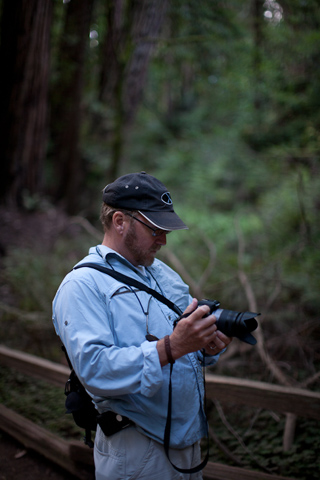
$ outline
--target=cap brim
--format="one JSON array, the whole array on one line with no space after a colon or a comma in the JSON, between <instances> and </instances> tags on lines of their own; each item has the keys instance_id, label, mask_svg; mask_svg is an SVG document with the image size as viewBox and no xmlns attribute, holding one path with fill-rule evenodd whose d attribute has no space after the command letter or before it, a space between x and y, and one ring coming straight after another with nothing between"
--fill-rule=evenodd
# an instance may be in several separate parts
<instances>
[{"instance_id":1,"label":"cap brim","mask_svg":"<svg viewBox=\"0 0 320 480\"><path fill-rule=\"evenodd\" d=\"M189 229L185 224L175 212L147 212L138 210L140 211L138 212L157 228L164 230L170 231L184 229Z\"/></svg>"}]
</instances>

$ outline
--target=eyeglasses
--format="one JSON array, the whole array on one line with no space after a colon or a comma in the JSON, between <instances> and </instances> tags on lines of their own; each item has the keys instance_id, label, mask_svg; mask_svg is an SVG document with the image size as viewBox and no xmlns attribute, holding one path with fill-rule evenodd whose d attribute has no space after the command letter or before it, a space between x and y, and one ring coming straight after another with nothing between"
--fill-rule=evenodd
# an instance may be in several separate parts
<instances>
[{"instance_id":1,"label":"eyeglasses","mask_svg":"<svg viewBox=\"0 0 320 480\"><path fill-rule=\"evenodd\" d=\"M127 213L125 214L136 220L151 230L152 230L152 236L156 237L161 235L164 234L168 235L171 231L164 230L156 228L156 229L147 224L138 218L129 213Z\"/></svg>"}]
</instances>

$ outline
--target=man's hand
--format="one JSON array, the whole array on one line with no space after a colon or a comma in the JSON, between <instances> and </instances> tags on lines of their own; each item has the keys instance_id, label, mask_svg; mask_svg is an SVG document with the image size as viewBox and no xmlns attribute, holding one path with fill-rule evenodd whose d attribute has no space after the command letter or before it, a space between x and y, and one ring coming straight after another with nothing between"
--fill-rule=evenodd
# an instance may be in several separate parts
<instances>
[{"instance_id":1,"label":"man's hand","mask_svg":"<svg viewBox=\"0 0 320 480\"><path fill-rule=\"evenodd\" d=\"M233 339L234 338L228 337L225 334L218 330L216 330L215 335L216 333L215 339L211 342L205 348L205 352L210 355L216 355L219 353L228 346Z\"/></svg>"},{"instance_id":2,"label":"man's hand","mask_svg":"<svg viewBox=\"0 0 320 480\"><path fill-rule=\"evenodd\" d=\"M227 337L221 332L217 330L215 315L210 315L204 318L203 317L208 314L210 310L208 306L204 305L197 308L198 302L195 298L183 313L189 313L187 317L180 320L170 337L170 343L172 356L174 360L179 358L186 354L200 350L204 348L207 354L212 355L216 355L228 345L232 339ZM163 342L161 339L157 344L161 365L165 365L167 363Z\"/></svg>"}]
</instances>

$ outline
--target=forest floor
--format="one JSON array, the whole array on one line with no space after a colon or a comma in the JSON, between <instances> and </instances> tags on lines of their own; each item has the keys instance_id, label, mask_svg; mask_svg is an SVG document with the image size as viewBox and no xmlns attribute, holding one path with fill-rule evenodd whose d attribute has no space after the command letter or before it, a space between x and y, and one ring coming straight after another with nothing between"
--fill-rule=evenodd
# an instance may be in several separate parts
<instances>
[{"instance_id":1,"label":"forest floor","mask_svg":"<svg viewBox=\"0 0 320 480\"><path fill-rule=\"evenodd\" d=\"M30 450L25 449L24 446L17 442L9 436L0 432L0 466L1 464L0 480L72 480L75 478L69 473L60 468L40 455Z\"/></svg>"}]
</instances>

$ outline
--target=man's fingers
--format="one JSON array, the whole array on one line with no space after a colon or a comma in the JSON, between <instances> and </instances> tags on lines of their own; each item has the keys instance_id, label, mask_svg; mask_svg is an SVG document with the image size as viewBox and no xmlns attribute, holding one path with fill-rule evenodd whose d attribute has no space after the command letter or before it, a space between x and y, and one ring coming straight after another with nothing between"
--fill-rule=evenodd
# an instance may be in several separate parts
<instances>
[{"instance_id":1,"label":"man's fingers","mask_svg":"<svg viewBox=\"0 0 320 480\"><path fill-rule=\"evenodd\" d=\"M185 310L183 315L188 314L190 314L192 312L197 308L198 302L196 298L193 298L192 301Z\"/></svg>"}]
</instances>

